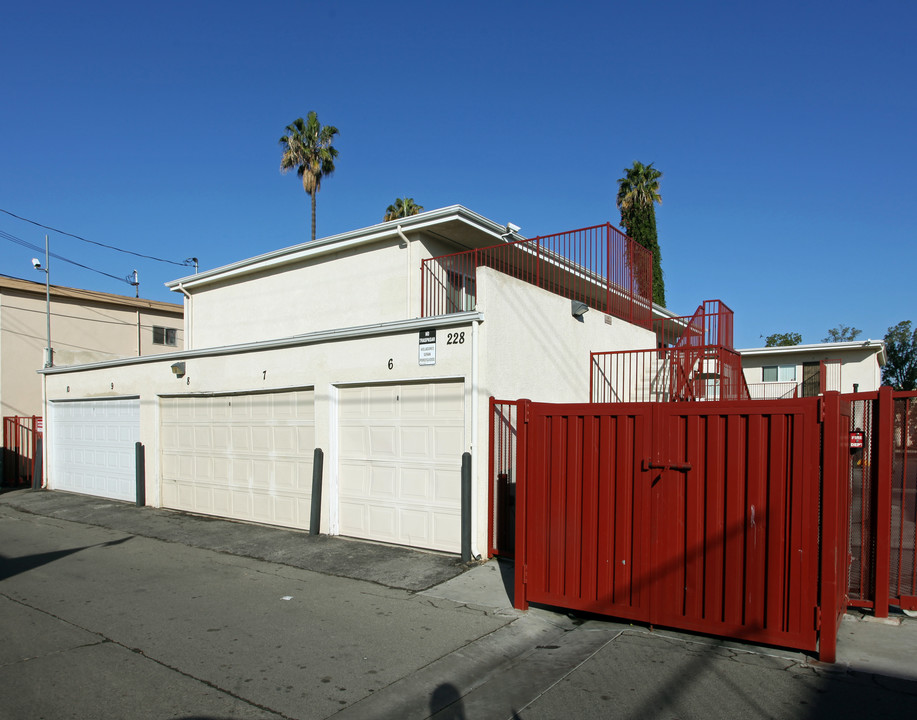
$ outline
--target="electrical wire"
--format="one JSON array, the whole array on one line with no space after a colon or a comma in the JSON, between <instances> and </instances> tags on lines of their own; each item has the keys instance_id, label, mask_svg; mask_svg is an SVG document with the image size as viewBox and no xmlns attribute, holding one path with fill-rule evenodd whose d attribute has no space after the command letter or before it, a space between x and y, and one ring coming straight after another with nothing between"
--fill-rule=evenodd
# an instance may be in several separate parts
<instances>
[{"instance_id":1,"label":"electrical wire","mask_svg":"<svg viewBox=\"0 0 917 720\"><path fill-rule=\"evenodd\" d=\"M73 265L128 284L133 285L132 281L124 277L116 276L80 263L55 253L49 253L50 256ZM10 234L4 231L0 230L0 237L39 253L44 252L44 248Z\"/></svg>"},{"instance_id":2,"label":"electrical wire","mask_svg":"<svg viewBox=\"0 0 917 720\"><path fill-rule=\"evenodd\" d=\"M180 262L174 261L140 253L95 241L42 224L0 208L0 212L4 213L12 217L45 229L95 245L120 252L143 258L184 267L191 265L190 259Z\"/></svg>"}]
</instances>

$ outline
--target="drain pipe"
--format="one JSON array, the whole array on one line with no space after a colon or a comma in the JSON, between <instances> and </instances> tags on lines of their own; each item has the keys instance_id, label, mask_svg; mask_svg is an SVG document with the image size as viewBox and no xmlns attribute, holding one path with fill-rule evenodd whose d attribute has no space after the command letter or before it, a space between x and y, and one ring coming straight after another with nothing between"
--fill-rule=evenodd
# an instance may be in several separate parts
<instances>
[{"instance_id":1,"label":"drain pipe","mask_svg":"<svg viewBox=\"0 0 917 720\"><path fill-rule=\"evenodd\" d=\"M479 326L479 320L472 320L472 357L471 361L472 409L472 423L471 434L472 440L469 473L474 480L478 479L480 450L478 442L479 422L479 360L478 356L480 347ZM473 509L477 507L479 482L471 482L471 500ZM481 557L480 553L475 553L476 560ZM473 511L472 515L476 517L478 513ZM476 545L476 537L472 542ZM482 446L486 448L486 443Z\"/></svg>"},{"instance_id":2,"label":"drain pipe","mask_svg":"<svg viewBox=\"0 0 917 720\"><path fill-rule=\"evenodd\" d=\"M193 300L191 295L180 282L176 288L184 295L187 300L184 322L185 328L185 340L183 349L188 350L192 349L192 332L193 314L192 310L193 304Z\"/></svg>"},{"instance_id":3,"label":"drain pipe","mask_svg":"<svg viewBox=\"0 0 917 720\"><path fill-rule=\"evenodd\" d=\"M403 231L401 225L397 225L396 230L397 234L405 245L407 251L406 255L407 275L406 315L408 319L412 317L411 312L412 290L412 279L413 273L411 265L411 245L409 240Z\"/></svg>"}]
</instances>

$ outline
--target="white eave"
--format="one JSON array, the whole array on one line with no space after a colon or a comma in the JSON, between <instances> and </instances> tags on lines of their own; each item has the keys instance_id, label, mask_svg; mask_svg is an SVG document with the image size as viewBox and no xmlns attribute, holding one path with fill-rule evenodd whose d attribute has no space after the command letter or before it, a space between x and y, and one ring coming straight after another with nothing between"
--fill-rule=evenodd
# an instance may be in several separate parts
<instances>
[{"instance_id":1,"label":"white eave","mask_svg":"<svg viewBox=\"0 0 917 720\"><path fill-rule=\"evenodd\" d=\"M165 284L171 291L190 290L202 286L260 272L340 250L399 236L399 228L405 232L427 229L449 222L457 221L493 237L497 243L506 232L506 227L488 219L460 205L453 205L406 218L402 218L277 250L217 268L171 281Z\"/></svg>"},{"instance_id":2,"label":"white eave","mask_svg":"<svg viewBox=\"0 0 917 720\"><path fill-rule=\"evenodd\" d=\"M485 316L477 310L446 315L379 323L368 325L319 331L283 338L199 349L186 350L115 359L85 364L45 368L35 371L41 374L50 375L132 365L255 352L384 335L390 335L432 328L455 327L483 321Z\"/></svg>"},{"instance_id":3,"label":"white eave","mask_svg":"<svg viewBox=\"0 0 917 720\"><path fill-rule=\"evenodd\" d=\"M829 354L833 352L855 351L857 350L874 352L878 354L878 361L880 366L884 366L886 362L886 350L884 341L871 340L867 339L863 341L854 341L830 343L819 343L784 346L763 347L740 349L736 351L741 355L755 356L782 355L817 352Z\"/></svg>"}]
</instances>

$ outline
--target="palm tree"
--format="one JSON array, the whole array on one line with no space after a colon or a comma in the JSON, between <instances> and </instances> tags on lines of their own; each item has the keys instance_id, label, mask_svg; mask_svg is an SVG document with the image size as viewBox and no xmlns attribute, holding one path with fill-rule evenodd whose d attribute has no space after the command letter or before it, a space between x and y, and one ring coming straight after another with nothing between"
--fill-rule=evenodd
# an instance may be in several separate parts
<instances>
[{"instance_id":1,"label":"palm tree","mask_svg":"<svg viewBox=\"0 0 917 720\"><path fill-rule=\"evenodd\" d=\"M393 204L388 206L384 219L386 221L413 216L423 212L424 207L415 204L413 198L397 198Z\"/></svg>"},{"instance_id":2,"label":"palm tree","mask_svg":"<svg viewBox=\"0 0 917 720\"><path fill-rule=\"evenodd\" d=\"M625 176L617 181L619 186L616 203L621 213L621 226L632 239L652 252L653 260L653 302L664 307L665 303L664 282L661 267L661 254L657 238L654 205L663 202L659 190L659 183L662 173L654 168L652 163L644 165L636 160L631 168L624 168Z\"/></svg>"},{"instance_id":3,"label":"palm tree","mask_svg":"<svg viewBox=\"0 0 917 720\"><path fill-rule=\"evenodd\" d=\"M306 120L299 118L286 127L286 134L279 141L283 151L280 169L283 174L295 168L305 191L310 196L312 213L311 234L312 240L316 239L316 194L320 190L321 180L334 172L334 159L338 156L338 152L331 144L334 138L339 132L336 127L328 125L322 126L315 112L310 110Z\"/></svg>"}]
</instances>

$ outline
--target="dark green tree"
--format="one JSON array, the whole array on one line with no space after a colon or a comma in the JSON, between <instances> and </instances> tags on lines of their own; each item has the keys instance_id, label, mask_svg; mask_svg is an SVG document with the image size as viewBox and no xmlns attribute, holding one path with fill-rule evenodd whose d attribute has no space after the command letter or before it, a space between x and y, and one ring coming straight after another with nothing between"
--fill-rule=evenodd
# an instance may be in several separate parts
<instances>
[{"instance_id":1,"label":"dark green tree","mask_svg":"<svg viewBox=\"0 0 917 720\"><path fill-rule=\"evenodd\" d=\"M828 330L828 336L823 339L823 342L846 342L855 340L862 332L861 330L851 326L840 324L836 327Z\"/></svg>"},{"instance_id":2,"label":"dark green tree","mask_svg":"<svg viewBox=\"0 0 917 720\"><path fill-rule=\"evenodd\" d=\"M659 183L662 173L654 168L652 163L644 165L636 160L631 168L624 168L625 176L618 180L618 191L616 202L621 214L620 227L637 243L651 251L653 260L653 302L664 307L665 303L664 279L661 267L661 253L658 241L655 216L655 204L663 202L659 190Z\"/></svg>"},{"instance_id":3,"label":"dark green tree","mask_svg":"<svg viewBox=\"0 0 917 720\"><path fill-rule=\"evenodd\" d=\"M320 189L322 179L334 173L334 161L338 153L331 143L339 132L336 127L328 125L322 126L314 111L309 111L306 120L299 118L286 127L286 133L279 141L283 151L280 169L282 173L295 169L302 182L304 190L311 197L311 239L316 240L316 195Z\"/></svg>"},{"instance_id":4,"label":"dark green tree","mask_svg":"<svg viewBox=\"0 0 917 720\"><path fill-rule=\"evenodd\" d=\"M898 390L917 390L917 328L913 329L911 321L903 321L894 326L889 328L884 338L887 361L882 370L883 385L889 385Z\"/></svg>"},{"instance_id":5,"label":"dark green tree","mask_svg":"<svg viewBox=\"0 0 917 720\"><path fill-rule=\"evenodd\" d=\"M774 347L793 346L801 344L802 340L801 334L794 332L789 332L787 333L775 333L770 335L765 338L765 347Z\"/></svg>"},{"instance_id":6,"label":"dark green tree","mask_svg":"<svg viewBox=\"0 0 917 720\"><path fill-rule=\"evenodd\" d=\"M418 214L424 210L423 206L415 205L413 198L397 198L393 204L388 206L384 217L384 221L408 217Z\"/></svg>"}]
</instances>

